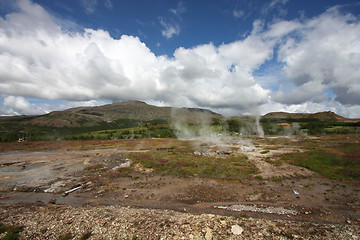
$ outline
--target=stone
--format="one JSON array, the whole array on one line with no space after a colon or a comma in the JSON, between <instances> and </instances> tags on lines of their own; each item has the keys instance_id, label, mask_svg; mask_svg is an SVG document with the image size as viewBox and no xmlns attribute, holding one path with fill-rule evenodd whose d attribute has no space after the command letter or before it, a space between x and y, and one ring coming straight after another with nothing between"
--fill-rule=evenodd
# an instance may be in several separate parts
<instances>
[{"instance_id":1,"label":"stone","mask_svg":"<svg viewBox=\"0 0 360 240\"><path fill-rule=\"evenodd\" d=\"M231 232L235 235L241 235L243 233L244 229L238 225L232 225L231 230Z\"/></svg>"},{"instance_id":2,"label":"stone","mask_svg":"<svg viewBox=\"0 0 360 240\"><path fill-rule=\"evenodd\" d=\"M212 235L212 230L208 227L206 228L205 239L208 240L212 240L213 236Z\"/></svg>"}]
</instances>

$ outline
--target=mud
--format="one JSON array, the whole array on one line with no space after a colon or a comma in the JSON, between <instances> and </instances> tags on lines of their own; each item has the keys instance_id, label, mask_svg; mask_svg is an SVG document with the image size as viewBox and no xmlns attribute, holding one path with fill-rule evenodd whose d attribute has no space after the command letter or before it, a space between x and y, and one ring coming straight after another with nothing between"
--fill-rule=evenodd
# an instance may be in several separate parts
<instances>
[{"instance_id":1,"label":"mud","mask_svg":"<svg viewBox=\"0 0 360 240\"><path fill-rule=\"evenodd\" d=\"M269 145L255 139L246 143L234 140L219 145L199 143L194 144L194 156L203 155L220 158L240 154L246 154L251 162L258 168L258 173L239 181L231 181L216 179L206 179L197 177L183 178L155 173L131 162L126 153L140 151L145 152L151 150L139 150L139 148L123 148L111 147L86 150L76 149L61 149L41 151L18 151L4 152L0 154L0 207L23 208L40 205L48 209L53 206L82 209L86 207L102 208L104 206L111 206L166 210L172 210L189 214L211 214L241 218L267 219L273 221L291 221L294 225L297 221L300 227L303 223L351 225L357 230L360 224L360 188L357 181L340 181L324 178L306 169L284 164L279 165L273 164L281 153L298 151L302 150L291 145ZM125 169L131 164L136 171L119 175L118 168ZM79 185L77 190L64 196L65 192ZM3 222L17 224L2 217ZM161 147L151 151L165 151ZM31 216L31 209L25 210ZM206 230L201 236L205 238ZM276 211L283 212L278 215Z\"/></svg>"}]
</instances>

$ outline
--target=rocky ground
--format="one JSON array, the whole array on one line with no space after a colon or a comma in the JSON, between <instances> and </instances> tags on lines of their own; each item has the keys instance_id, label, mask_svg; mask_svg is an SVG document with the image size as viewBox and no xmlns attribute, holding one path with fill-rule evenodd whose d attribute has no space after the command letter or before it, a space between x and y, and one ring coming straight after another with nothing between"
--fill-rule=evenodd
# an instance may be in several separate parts
<instances>
[{"instance_id":1,"label":"rocky ground","mask_svg":"<svg viewBox=\"0 0 360 240\"><path fill-rule=\"evenodd\" d=\"M51 149L36 149L35 144L32 151L6 151L0 154L0 224L5 225L18 226L21 230L18 239L360 239L360 188L357 181L333 180L322 177L306 169L283 163L279 164L279 153L303 151L291 143L294 139L285 139L286 144L275 144L270 141L237 141L224 144L210 144L198 143L194 148L193 154L217 158L247 154L249 162L256 166L257 172L240 180L211 179L194 176L187 178L158 173L127 158L128 153L147 153L151 151L167 151L177 146L181 149L188 146L182 142L171 140L144 140L135 145L133 140L125 141L118 145L111 141L92 146L77 143L49 143L55 146ZM132 172L125 170L131 165ZM7 233L1 233L0 238L4 237Z\"/></svg>"},{"instance_id":2,"label":"rocky ground","mask_svg":"<svg viewBox=\"0 0 360 240\"><path fill-rule=\"evenodd\" d=\"M360 229L359 225L343 224L324 224L284 220L259 219L248 217L233 217L209 214L198 214L184 213L168 210L130 208L115 206L100 206L96 207L88 206L53 206L41 204L33 204L29 205L1 205L1 222L20 225L23 229L19 239L208 239L328 239L359 239Z\"/></svg>"}]
</instances>

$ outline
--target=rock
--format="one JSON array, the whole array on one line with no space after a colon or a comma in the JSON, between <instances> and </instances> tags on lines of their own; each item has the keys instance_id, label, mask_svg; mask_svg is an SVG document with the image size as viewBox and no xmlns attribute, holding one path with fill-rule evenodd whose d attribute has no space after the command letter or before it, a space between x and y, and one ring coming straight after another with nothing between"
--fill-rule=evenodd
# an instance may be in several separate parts
<instances>
[{"instance_id":1,"label":"rock","mask_svg":"<svg viewBox=\"0 0 360 240\"><path fill-rule=\"evenodd\" d=\"M54 198L50 200L49 203L50 204L56 204L56 199Z\"/></svg>"},{"instance_id":2,"label":"rock","mask_svg":"<svg viewBox=\"0 0 360 240\"><path fill-rule=\"evenodd\" d=\"M65 181L59 181L54 183L49 187L50 188L44 190L45 193L55 193L61 191L62 188L65 187L67 182Z\"/></svg>"},{"instance_id":3,"label":"rock","mask_svg":"<svg viewBox=\"0 0 360 240\"><path fill-rule=\"evenodd\" d=\"M213 238L212 234L212 230L208 227L206 228L205 239L207 240L211 240Z\"/></svg>"},{"instance_id":4,"label":"rock","mask_svg":"<svg viewBox=\"0 0 360 240\"><path fill-rule=\"evenodd\" d=\"M226 226L227 222L222 220L220 220L221 225Z\"/></svg>"},{"instance_id":5,"label":"rock","mask_svg":"<svg viewBox=\"0 0 360 240\"><path fill-rule=\"evenodd\" d=\"M132 160L125 158L127 159L123 160L121 164L111 169L113 170L116 171L114 170L125 168L131 167L129 166L132 164Z\"/></svg>"},{"instance_id":6,"label":"rock","mask_svg":"<svg viewBox=\"0 0 360 240\"><path fill-rule=\"evenodd\" d=\"M235 235L241 235L243 233L244 229L238 225L232 225L231 230L231 232Z\"/></svg>"}]
</instances>

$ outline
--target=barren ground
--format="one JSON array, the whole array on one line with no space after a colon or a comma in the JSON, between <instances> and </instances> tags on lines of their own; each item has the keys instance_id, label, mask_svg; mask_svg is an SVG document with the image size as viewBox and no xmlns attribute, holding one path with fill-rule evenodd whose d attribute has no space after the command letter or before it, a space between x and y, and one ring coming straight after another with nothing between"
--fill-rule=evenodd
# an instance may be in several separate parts
<instances>
[{"instance_id":1,"label":"barren ground","mask_svg":"<svg viewBox=\"0 0 360 240\"><path fill-rule=\"evenodd\" d=\"M304 137L279 138L226 139L220 143L205 143L198 141L180 141L173 139L44 142L2 144L0 156L0 222L4 224L22 226L19 239L74 239L257 239L360 239L360 186L357 180L334 180L323 177L307 169L287 164L280 159L279 155L288 152L300 152L316 146L342 141L359 142L359 136L354 136L350 139L345 135L334 139L323 137L308 140ZM249 163L255 165L256 173L245 176L239 180L227 180L223 178L207 178L197 175L182 177L157 172L138 163L131 159L132 154L151 154L161 152L171 152L178 149L194 153L192 157L204 156L214 159L223 159L246 155ZM75 190L67 194L65 192L71 189Z\"/></svg>"}]
</instances>

